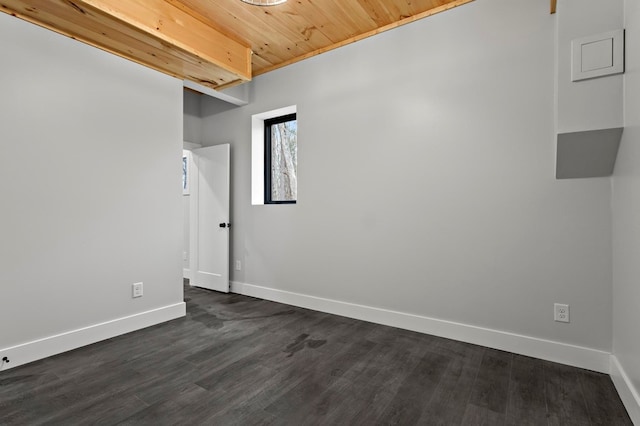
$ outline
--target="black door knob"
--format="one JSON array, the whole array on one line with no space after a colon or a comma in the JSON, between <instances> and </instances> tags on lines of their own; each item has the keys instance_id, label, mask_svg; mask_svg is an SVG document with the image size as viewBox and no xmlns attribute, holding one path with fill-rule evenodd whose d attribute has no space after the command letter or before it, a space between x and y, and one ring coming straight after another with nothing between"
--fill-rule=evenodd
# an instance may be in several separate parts
<instances>
[{"instance_id":1,"label":"black door knob","mask_svg":"<svg viewBox=\"0 0 640 426\"><path fill-rule=\"evenodd\" d=\"M230 228L231 226L231 224L229 223L220 223L219 226L221 228Z\"/></svg>"}]
</instances>

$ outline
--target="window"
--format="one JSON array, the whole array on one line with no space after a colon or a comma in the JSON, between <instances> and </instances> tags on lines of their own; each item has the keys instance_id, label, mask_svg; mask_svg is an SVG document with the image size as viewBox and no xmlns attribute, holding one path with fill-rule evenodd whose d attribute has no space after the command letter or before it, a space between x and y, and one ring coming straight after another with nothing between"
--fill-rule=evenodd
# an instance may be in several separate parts
<instances>
[{"instance_id":1,"label":"window","mask_svg":"<svg viewBox=\"0 0 640 426\"><path fill-rule=\"evenodd\" d=\"M296 203L297 197L297 126L296 113L264 120L264 159L264 204L277 204Z\"/></svg>"},{"instance_id":2,"label":"window","mask_svg":"<svg viewBox=\"0 0 640 426\"><path fill-rule=\"evenodd\" d=\"M190 151L183 150L182 163L182 187L183 195L189 195L190 178L189 173L189 166L191 155Z\"/></svg>"},{"instance_id":3,"label":"window","mask_svg":"<svg viewBox=\"0 0 640 426\"><path fill-rule=\"evenodd\" d=\"M271 194L271 183L266 183L267 177L271 178L270 167L266 168L267 157L265 152L271 152L266 150L265 141L266 137L265 122L276 122L278 118L292 115L296 118L297 109L297 105L290 105L275 109L258 113L251 116L251 204L255 206L269 204L273 204ZM297 135L297 121L296 123L296 137ZM290 205L296 201L289 201ZM297 159L297 149L296 151L296 161Z\"/></svg>"},{"instance_id":4,"label":"window","mask_svg":"<svg viewBox=\"0 0 640 426\"><path fill-rule=\"evenodd\" d=\"M183 192L187 190L187 182L188 184L187 175L187 157L185 156L184 155L182 159L183 161L183 165L182 163L183 169L182 184Z\"/></svg>"}]
</instances>

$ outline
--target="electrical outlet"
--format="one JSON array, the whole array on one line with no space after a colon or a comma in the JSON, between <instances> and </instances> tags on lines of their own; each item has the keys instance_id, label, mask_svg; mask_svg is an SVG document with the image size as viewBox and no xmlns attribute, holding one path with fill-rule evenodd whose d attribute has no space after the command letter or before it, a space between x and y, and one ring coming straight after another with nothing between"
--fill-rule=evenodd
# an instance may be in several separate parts
<instances>
[{"instance_id":1,"label":"electrical outlet","mask_svg":"<svg viewBox=\"0 0 640 426\"><path fill-rule=\"evenodd\" d=\"M235 263L235 270L237 271L241 271L241 262L240 260L236 260Z\"/></svg>"},{"instance_id":2,"label":"electrical outlet","mask_svg":"<svg viewBox=\"0 0 640 426\"><path fill-rule=\"evenodd\" d=\"M186 261L187 259L187 252L185 251L183 251L183 260Z\"/></svg>"},{"instance_id":3,"label":"electrical outlet","mask_svg":"<svg viewBox=\"0 0 640 426\"><path fill-rule=\"evenodd\" d=\"M132 284L132 298L136 298L144 296L143 295L143 284L141 281L140 283L136 283Z\"/></svg>"},{"instance_id":4,"label":"electrical outlet","mask_svg":"<svg viewBox=\"0 0 640 426\"><path fill-rule=\"evenodd\" d=\"M569 309L569 305L565 304L554 303L554 320L558 322L564 322L569 323L570 321Z\"/></svg>"}]
</instances>

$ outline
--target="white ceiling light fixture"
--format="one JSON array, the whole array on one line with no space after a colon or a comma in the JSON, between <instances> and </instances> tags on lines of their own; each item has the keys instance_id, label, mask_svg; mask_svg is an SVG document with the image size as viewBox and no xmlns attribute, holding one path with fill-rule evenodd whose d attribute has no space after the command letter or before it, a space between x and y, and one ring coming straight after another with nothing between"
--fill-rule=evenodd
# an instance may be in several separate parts
<instances>
[{"instance_id":1,"label":"white ceiling light fixture","mask_svg":"<svg viewBox=\"0 0 640 426\"><path fill-rule=\"evenodd\" d=\"M242 2L253 5L260 6L273 6L281 4L286 2L288 0L241 0Z\"/></svg>"}]
</instances>

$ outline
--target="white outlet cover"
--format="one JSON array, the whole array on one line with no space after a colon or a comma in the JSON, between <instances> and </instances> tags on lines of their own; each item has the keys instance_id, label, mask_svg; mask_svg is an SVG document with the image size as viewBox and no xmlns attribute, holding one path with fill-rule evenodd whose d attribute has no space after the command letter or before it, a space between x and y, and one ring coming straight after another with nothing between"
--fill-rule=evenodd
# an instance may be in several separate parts
<instances>
[{"instance_id":1,"label":"white outlet cover","mask_svg":"<svg viewBox=\"0 0 640 426\"><path fill-rule=\"evenodd\" d=\"M570 321L570 316L569 305L565 304L554 303L554 320L558 322L564 322L569 323Z\"/></svg>"},{"instance_id":2,"label":"white outlet cover","mask_svg":"<svg viewBox=\"0 0 640 426\"><path fill-rule=\"evenodd\" d=\"M140 283L136 283L132 284L132 298L136 298L144 296L143 295L143 284L141 281Z\"/></svg>"}]
</instances>

